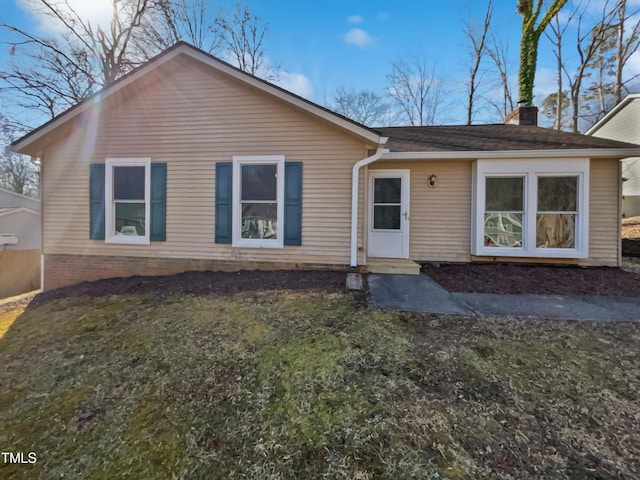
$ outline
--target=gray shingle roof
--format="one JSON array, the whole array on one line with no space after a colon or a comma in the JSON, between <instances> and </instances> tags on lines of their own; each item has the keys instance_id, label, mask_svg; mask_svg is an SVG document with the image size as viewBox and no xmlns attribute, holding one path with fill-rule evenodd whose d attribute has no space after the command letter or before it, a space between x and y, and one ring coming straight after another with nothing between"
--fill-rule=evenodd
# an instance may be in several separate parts
<instances>
[{"instance_id":1,"label":"gray shingle roof","mask_svg":"<svg viewBox=\"0 0 640 480\"><path fill-rule=\"evenodd\" d=\"M427 126L423 127L381 127L375 128L389 138L386 146L391 152L468 151L538 150L552 150L638 148L638 145L578 134L531 126L493 124L488 125Z\"/></svg>"}]
</instances>

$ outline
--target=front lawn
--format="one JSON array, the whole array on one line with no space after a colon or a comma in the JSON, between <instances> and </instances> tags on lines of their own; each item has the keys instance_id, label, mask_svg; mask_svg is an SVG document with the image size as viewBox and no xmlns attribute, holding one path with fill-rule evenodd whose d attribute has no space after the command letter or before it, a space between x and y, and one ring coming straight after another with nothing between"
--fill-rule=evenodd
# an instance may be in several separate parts
<instances>
[{"instance_id":1,"label":"front lawn","mask_svg":"<svg viewBox=\"0 0 640 480\"><path fill-rule=\"evenodd\" d=\"M285 290L157 295L155 291L55 298L1 311L0 326L9 327L0 342L0 444L2 451L37 453L37 463L29 465L0 464L0 478L282 479L313 478L519 479L530 478L616 479L640 477L640 324L476 319L415 315L371 310L363 297L334 290L313 289L304 291Z\"/></svg>"}]
</instances>

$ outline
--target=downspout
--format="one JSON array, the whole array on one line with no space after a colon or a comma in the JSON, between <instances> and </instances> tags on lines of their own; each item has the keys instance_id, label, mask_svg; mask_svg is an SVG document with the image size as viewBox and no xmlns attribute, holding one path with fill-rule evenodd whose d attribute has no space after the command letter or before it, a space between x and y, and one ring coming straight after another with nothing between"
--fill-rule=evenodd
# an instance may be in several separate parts
<instances>
[{"instance_id":1,"label":"downspout","mask_svg":"<svg viewBox=\"0 0 640 480\"><path fill-rule=\"evenodd\" d=\"M384 146L388 140L388 137L380 137L378 146L376 152L372 155L359 161L353 166L352 173L352 191L351 234L351 246L350 265L352 268L357 266L357 231L358 209L359 185L359 173L361 168L374 162L380 159L384 151Z\"/></svg>"}]
</instances>

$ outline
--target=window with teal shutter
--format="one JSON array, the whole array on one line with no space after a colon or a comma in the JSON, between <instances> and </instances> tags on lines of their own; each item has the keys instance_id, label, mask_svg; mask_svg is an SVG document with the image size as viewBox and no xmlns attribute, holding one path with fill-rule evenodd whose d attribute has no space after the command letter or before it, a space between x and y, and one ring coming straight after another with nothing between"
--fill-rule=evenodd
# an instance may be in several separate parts
<instances>
[{"instance_id":1,"label":"window with teal shutter","mask_svg":"<svg viewBox=\"0 0 640 480\"><path fill-rule=\"evenodd\" d=\"M302 242L302 162L285 162L285 186L284 237L284 246L300 246Z\"/></svg>"},{"instance_id":2,"label":"window with teal shutter","mask_svg":"<svg viewBox=\"0 0 640 480\"><path fill-rule=\"evenodd\" d=\"M232 192L233 170L231 162L216 162L216 169L215 194L215 243L232 244Z\"/></svg>"},{"instance_id":3,"label":"window with teal shutter","mask_svg":"<svg viewBox=\"0 0 640 480\"><path fill-rule=\"evenodd\" d=\"M167 163L148 163L144 165L129 166L125 163L136 159L106 159L106 164L90 164L90 240L105 240L107 225L110 225L108 243L135 243L129 240L145 239L145 230L148 230L147 242L136 242L147 245L151 241L166 241L166 181ZM149 198L145 200L144 190L149 187ZM145 211L149 207L149 218L145 223ZM147 178L145 171L150 172ZM147 186L145 178L150 182Z\"/></svg>"}]
</instances>

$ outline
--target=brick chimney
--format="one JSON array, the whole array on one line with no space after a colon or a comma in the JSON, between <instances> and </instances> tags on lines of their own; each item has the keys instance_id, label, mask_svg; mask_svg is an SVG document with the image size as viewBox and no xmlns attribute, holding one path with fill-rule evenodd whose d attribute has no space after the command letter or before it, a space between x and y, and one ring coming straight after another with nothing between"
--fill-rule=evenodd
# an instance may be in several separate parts
<instances>
[{"instance_id":1,"label":"brick chimney","mask_svg":"<svg viewBox=\"0 0 640 480\"><path fill-rule=\"evenodd\" d=\"M507 115L504 122L505 124L522 125L537 126L538 108L534 106L523 106L519 105L514 111Z\"/></svg>"}]
</instances>

